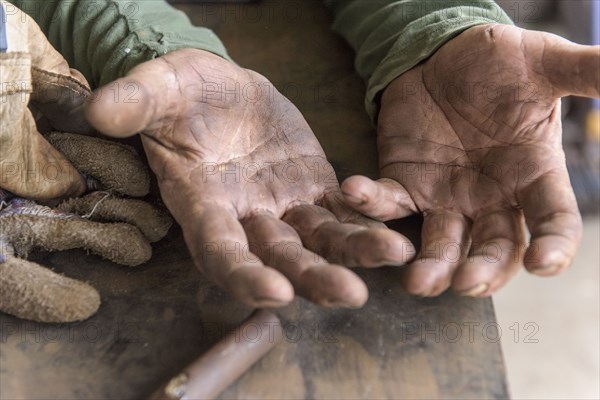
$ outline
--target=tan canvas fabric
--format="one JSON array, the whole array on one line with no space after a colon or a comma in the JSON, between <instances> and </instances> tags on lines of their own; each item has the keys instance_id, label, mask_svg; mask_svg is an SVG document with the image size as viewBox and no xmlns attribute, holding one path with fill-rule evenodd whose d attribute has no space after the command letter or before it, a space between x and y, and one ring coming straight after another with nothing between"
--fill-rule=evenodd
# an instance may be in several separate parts
<instances>
[{"instance_id":1,"label":"tan canvas fabric","mask_svg":"<svg viewBox=\"0 0 600 400\"><path fill-rule=\"evenodd\" d=\"M68 161L46 141L38 131L30 107L43 114L54 129L80 133L90 133L90 128L85 121L82 109L83 103L90 93L87 83L81 74L70 69L63 57L51 46L35 22L24 13L19 12L6 13L6 26L8 51L0 55L0 187L13 193L27 198L44 200L69 195L82 194L85 188L84 180ZM8 3L2 1L3 7Z\"/></svg>"}]
</instances>

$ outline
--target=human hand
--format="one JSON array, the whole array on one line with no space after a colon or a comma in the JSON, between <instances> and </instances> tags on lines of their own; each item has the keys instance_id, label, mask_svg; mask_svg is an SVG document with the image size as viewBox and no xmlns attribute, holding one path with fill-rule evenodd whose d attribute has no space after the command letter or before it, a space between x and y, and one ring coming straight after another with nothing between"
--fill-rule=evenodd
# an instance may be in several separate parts
<instances>
[{"instance_id":1,"label":"human hand","mask_svg":"<svg viewBox=\"0 0 600 400\"><path fill-rule=\"evenodd\" d=\"M100 295L91 285L63 276L27 259L33 250L58 251L77 248L81 248L121 265L136 266L145 262L152 256L150 242L155 242L165 236L172 222L168 215L144 201L128 197L146 195L149 187L149 175L147 169L132 148L116 143L88 136L55 132L47 136L53 147L57 149L81 172L85 174L90 182L102 190L66 200L54 208L38 204L32 200L20 198L0 189L0 311L25 319L46 322L69 322L86 319L95 313L100 304Z\"/></svg>"},{"instance_id":2,"label":"human hand","mask_svg":"<svg viewBox=\"0 0 600 400\"><path fill-rule=\"evenodd\" d=\"M335 175L314 135L299 111L265 77L204 51L184 48L138 66L125 77L98 91L86 110L89 121L104 134L123 137L142 131L142 141L152 170L156 173L163 200L182 228L187 245L197 266L212 281L246 304L258 307L282 306L292 300L295 292L321 305L357 307L365 302L368 295L366 286L354 273L342 266L328 263L325 259L348 266L402 265L412 254L412 245L401 235L352 211L343 203ZM114 92L128 94L131 101L114 102Z\"/></svg>"},{"instance_id":3,"label":"human hand","mask_svg":"<svg viewBox=\"0 0 600 400\"><path fill-rule=\"evenodd\" d=\"M0 53L0 187L17 195L31 199L44 200L83 194L86 183L69 162L44 139L37 129L35 120L28 106L35 108L36 112L42 114L54 129L78 133L89 133L91 128L85 120L82 108L84 100L91 93L85 78L78 72L69 68L65 60L51 45L34 21L12 4L0 1L5 10L5 22L8 50Z\"/></svg>"},{"instance_id":4,"label":"human hand","mask_svg":"<svg viewBox=\"0 0 600 400\"><path fill-rule=\"evenodd\" d=\"M552 34L530 31L504 25L484 25L469 29L440 48L431 58L395 79L384 91L378 121L378 143L381 179L376 182L361 176L350 177L341 185L347 203L370 217L383 221L400 218L413 213L424 213L421 252L405 271L404 284L409 292L423 296L436 296L450 287L464 295L489 296L501 287L524 265L529 272L543 276L555 275L569 266L577 250L581 235L581 219L567 173L561 139L561 97L569 95L596 97L600 96L600 47L577 45ZM526 245L525 222L531 233L530 245Z\"/></svg>"}]
</instances>

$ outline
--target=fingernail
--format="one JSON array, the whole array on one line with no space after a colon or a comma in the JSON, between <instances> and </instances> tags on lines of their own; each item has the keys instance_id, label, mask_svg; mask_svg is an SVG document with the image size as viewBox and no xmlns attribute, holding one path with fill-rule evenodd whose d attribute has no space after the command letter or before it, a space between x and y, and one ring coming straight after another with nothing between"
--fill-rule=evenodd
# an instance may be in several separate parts
<instances>
[{"instance_id":1,"label":"fingernail","mask_svg":"<svg viewBox=\"0 0 600 400\"><path fill-rule=\"evenodd\" d=\"M550 265L538 268L531 270L531 273L536 274L534 275L545 276L551 275L553 274L560 269L561 265L559 264L552 264Z\"/></svg>"},{"instance_id":2,"label":"fingernail","mask_svg":"<svg viewBox=\"0 0 600 400\"><path fill-rule=\"evenodd\" d=\"M312 300L316 303L324 307L331 307L350 308L354 309L362 307L364 301L360 301L357 305L357 302L350 299L337 297L332 297L332 298L317 300Z\"/></svg>"},{"instance_id":3,"label":"fingernail","mask_svg":"<svg viewBox=\"0 0 600 400\"><path fill-rule=\"evenodd\" d=\"M281 299L270 297L254 297L253 300L254 306L262 308L273 308L282 307L288 304L289 302Z\"/></svg>"},{"instance_id":4,"label":"fingernail","mask_svg":"<svg viewBox=\"0 0 600 400\"><path fill-rule=\"evenodd\" d=\"M335 307L351 309L356 309L361 307L361 305L357 305L350 302L339 300L332 300L328 302L328 307Z\"/></svg>"},{"instance_id":5,"label":"fingernail","mask_svg":"<svg viewBox=\"0 0 600 400\"><path fill-rule=\"evenodd\" d=\"M352 203L359 205L366 203L366 200L354 196L343 192L344 195L347 200Z\"/></svg>"},{"instance_id":6,"label":"fingernail","mask_svg":"<svg viewBox=\"0 0 600 400\"><path fill-rule=\"evenodd\" d=\"M477 285L468 290L463 291L459 293L462 296L469 296L473 297L481 295L489 289L489 285L485 283L481 283Z\"/></svg>"},{"instance_id":7,"label":"fingernail","mask_svg":"<svg viewBox=\"0 0 600 400\"><path fill-rule=\"evenodd\" d=\"M426 298L432 297L431 294L431 292L422 292L424 293L415 294L415 296L421 299L421 298L425 299Z\"/></svg>"}]
</instances>

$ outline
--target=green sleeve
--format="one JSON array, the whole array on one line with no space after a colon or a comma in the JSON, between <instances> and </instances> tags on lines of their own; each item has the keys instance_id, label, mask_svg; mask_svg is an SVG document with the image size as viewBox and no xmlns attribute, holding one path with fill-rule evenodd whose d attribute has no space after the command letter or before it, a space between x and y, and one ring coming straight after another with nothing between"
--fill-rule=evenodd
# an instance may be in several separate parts
<instances>
[{"instance_id":1,"label":"green sleeve","mask_svg":"<svg viewBox=\"0 0 600 400\"><path fill-rule=\"evenodd\" d=\"M512 24L511 20L493 0L325 0L328 7L332 10L334 18L333 29L345 38L356 51L355 65L358 73L367 83L367 90L365 102L366 108L372 120L376 121L380 94L392 80L429 57L442 45L468 28L478 25L493 23Z\"/></svg>"},{"instance_id":2,"label":"green sleeve","mask_svg":"<svg viewBox=\"0 0 600 400\"><path fill-rule=\"evenodd\" d=\"M80 70L93 87L100 86L126 74L134 66L174 50L185 48L196 48L206 50L229 59L225 48L216 35L209 29L193 26L185 14L175 9L162 0L25 0L9 0L15 5L28 14L37 22L52 44L65 58L73 68Z\"/></svg>"}]
</instances>

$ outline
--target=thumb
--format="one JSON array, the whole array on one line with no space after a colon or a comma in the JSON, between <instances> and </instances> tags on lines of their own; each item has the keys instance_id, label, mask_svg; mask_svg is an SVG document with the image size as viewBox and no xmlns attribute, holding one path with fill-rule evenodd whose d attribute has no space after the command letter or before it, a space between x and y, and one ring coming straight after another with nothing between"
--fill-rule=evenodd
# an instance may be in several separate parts
<instances>
[{"instance_id":1,"label":"thumb","mask_svg":"<svg viewBox=\"0 0 600 400\"><path fill-rule=\"evenodd\" d=\"M142 131L156 129L165 116L169 108L163 99L168 95L167 76L161 72L161 63L156 59L140 65L133 70L125 77L116 80L96 90L86 102L85 111L88 122L99 131L109 136L124 138Z\"/></svg>"},{"instance_id":2,"label":"thumb","mask_svg":"<svg viewBox=\"0 0 600 400\"><path fill-rule=\"evenodd\" d=\"M561 97L572 95L586 97L600 97L600 73L600 46L579 45L552 34L544 34L543 40L544 46L541 60L543 72L554 88ZM533 41L540 39L532 37Z\"/></svg>"},{"instance_id":3,"label":"thumb","mask_svg":"<svg viewBox=\"0 0 600 400\"><path fill-rule=\"evenodd\" d=\"M348 178L342 183L341 188L346 203L355 210L369 217L379 221L387 221L395 219L399 219L418 212L418 209L407 190L398 182L392 179L384 178L375 181L363 176L354 175Z\"/></svg>"}]
</instances>

